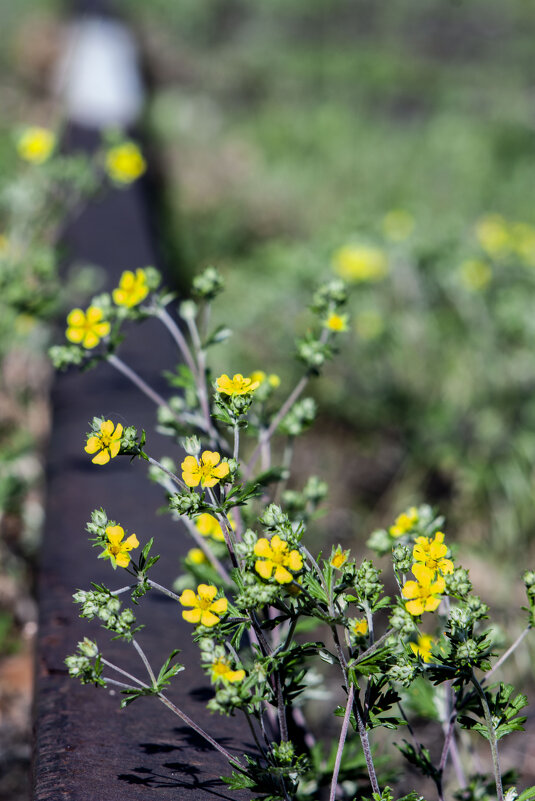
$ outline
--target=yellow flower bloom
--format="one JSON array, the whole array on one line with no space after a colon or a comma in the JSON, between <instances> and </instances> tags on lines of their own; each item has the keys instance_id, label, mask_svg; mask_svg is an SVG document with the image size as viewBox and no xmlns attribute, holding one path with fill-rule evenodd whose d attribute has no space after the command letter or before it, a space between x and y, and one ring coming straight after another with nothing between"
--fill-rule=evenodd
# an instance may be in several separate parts
<instances>
[{"instance_id":1,"label":"yellow flower bloom","mask_svg":"<svg viewBox=\"0 0 535 801\"><path fill-rule=\"evenodd\" d=\"M348 315L339 315L333 312L329 316L323 323L324 327L332 331L337 332L343 332L348 330L348 324L347 326L348 319Z\"/></svg>"},{"instance_id":2,"label":"yellow flower bloom","mask_svg":"<svg viewBox=\"0 0 535 801\"><path fill-rule=\"evenodd\" d=\"M129 551L139 546L139 542L136 535L132 533L123 543L124 534L124 530L120 525L112 526L106 528L106 533L108 540L107 546L103 554L110 557L113 565L125 568L129 566L130 560Z\"/></svg>"},{"instance_id":3,"label":"yellow flower bloom","mask_svg":"<svg viewBox=\"0 0 535 801\"><path fill-rule=\"evenodd\" d=\"M67 317L67 323L66 338L71 342L82 345L85 349L91 349L97 346L102 338L108 335L110 331L110 323L103 320L103 313L101 309L91 305L86 312L78 308L73 309Z\"/></svg>"},{"instance_id":4,"label":"yellow flower bloom","mask_svg":"<svg viewBox=\"0 0 535 801\"><path fill-rule=\"evenodd\" d=\"M389 239L393 241L402 241L408 238L414 229L415 224L414 217L408 211L401 209L396 209L389 212L383 217L382 224L384 235Z\"/></svg>"},{"instance_id":5,"label":"yellow flower bloom","mask_svg":"<svg viewBox=\"0 0 535 801\"><path fill-rule=\"evenodd\" d=\"M191 548L187 553L185 559L189 562L194 565L200 565L208 562L206 555L201 548Z\"/></svg>"},{"instance_id":6,"label":"yellow flower bloom","mask_svg":"<svg viewBox=\"0 0 535 801\"><path fill-rule=\"evenodd\" d=\"M200 584L197 588L197 595L190 589L184 590L179 599L180 603L184 606L194 608L182 612L182 617L188 622L195 624L200 624L207 627L211 627L217 625L220 621L219 616L227 613L228 602L225 597L214 600L217 593L217 588L212 585Z\"/></svg>"},{"instance_id":7,"label":"yellow flower bloom","mask_svg":"<svg viewBox=\"0 0 535 801\"><path fill-rule=\"evenodd\" d=\"M421 563L417 563L412 566L412 571L417 580L415 581L410 580L406 582L402 589L402 596L407 599L406 608L409 613L414 616L420 615L427 611L431 612L436 610L440 604L442 595L445 589L445 579L441 576L435 577L435 572Z\"/></svg>"},{"instance_id":8,"label":"yellow flower bloom","mask_svg":"<svg viewBox=\"0 0 535 801\"><path fill-rule=\"evenodd\" d=\"M212 681L215 682L222 681L225 683L234 683L241 682L245 677L245 672L243 669L237 670L233 670L229 659L225 657L220 657L214 661L211 667Z\"/></svg>"},{"instance_id":9,"label":"yellow flower bloom","mask_svg":"<svg viewBox=\"0 0 535 801\"><path fill-rule=\"evenodd\" d=\"M275 389L279 386L281 382L279 376L275 374L271 374L267 375L264 371L258 370L250 374L249 378L253 384L257 382L260 386L266 380L271 387Z\"/></svg>"},{"instance_id":10,"label":"yellow flower bloom","mask_svg":"<svg viewBox=\"0 0 535 801\"><path fill-rule=\"evenodd\" d=\"M131 183L141 176L146 171L146 163L140 150L136 144L132 142L125 142L112 148L107 152L105 164L107 173L113 181L122 184L127 184Z\"/></svg>"},{"instance_id":11,"label":"yellow flower bloom","mask_svg":"<svg viewBox=\"0 0 535 801\"><path fill-rule=\"evenodd\" d=\"M489 264L480 260L470 259L462 262L459 269L459 273L460 279L465 288L472 291L478 291L484 289L490 282L492 278L492 270Z\"/></svg>"},{"instance_id":12,"label":"yellow flower bloom","mask_svg":"<svg viewBox=\"0 0 535 801\"><path fill-rule=\"evenodd\" d=\"M118 288L114 289L112 295L116 305L130 308L139 304L146 298L149 292L145 273L143 269L138 268L135 274L131 271L124 271L121 276Z\"/></svg>"},{"instance_id":13,"label":"yellow flower bloom","mask_svg":"<svg viewBox=\"0 0 535 801\"><path fill-rule=\"evenodd\" d=\"M195 525L200 534L204 537L208 537L219 542L224 542L225 540L224 534L221 525L216 517L208 513L204 513L195 518ZM228 518L232 529L235 530L235 523L233 517L229 513Z\"/></svg>"},{"instance_id":14,"label":"yellow flower bloom","mask_svg":"<svg viewBox=\"0 0 535 801\"><path fill-rule=\"evenodd\" d=\"M17 146L17 151L20 157L26 161L36 164L41 164L47 161L51 155L56 144L56 138L53 132L45 128L36 126L27 128L18 139Z\"/></svg>"},{"instance_id":15,"label":"yellow flower bloom","mask_svg":"<svg viewBox=\"0 0 535 801\"><path fill-rule=\"evenodd\" d=\"M435 637L426 634L418 635L418 639L417 643L409 643L410 647L415 654L421 657L422 661L426 663L431 661L432 655L431 653L432 647L437 641Z\"/></svg>"},{"instance_id":16,"label":"yellow flower bloom","mask_svg":"<svg viewBox=\"0 0 535 801\"><path fill-rule=\"evenodd\" d=\"M255 563L255 569L260 576L265 579L270 579L273 573L275 581L281 584L292 582L294 577L290 571L297 572L301 570L303 566L303 560L299 551L295 549L290 551L287 542L281 539L279 535L274 535L270 541L265 538L260 538L255 545L254 550L254 554L260 558Z\"/></svg>"},{"instance_id":17,"label":"yellow flower bloom","mask_svg":"<svg viewBox=\"0 0 535 801\"><path fill-rule=\"evenodd\" d=\"M366 618L361 618L363 619L358 619L354 620L351 626L351 631L354 635L359 637L364 636L368 633L368 623Z\"/></svg>"},{"instance_id":18,"label":"yellow flower bloom","mask_svg":"<svg viewBox=\"0 0 535 801\"><path fill-rule=\"evenodd\" d=\"M99 465L103 465L109 462L111 458L116 457L120 451L121 439L123 432L123 427L120 423L115 427L111 419L101 422L100 433L89 436L84 450L89 454L97 453L92 460L92 462Z\"/></svg>"},{"instance_id":19,"label":"yellow flower bloom","mask_svg":"<svg viewBox=\"0 0 535 801\"><path fill-rule=\"evenodd\" d=\"M221 458L219 453L205 450L202 454L199 461L194 457L188 454L181 465L182 471L182 478L188 487L197 487L200 483L202 487L213 487L223 478L229 473L229 467L227 462L223 462L219 464Z\"/></svg>"},{"instance_id":20,"label":"yellow flower bloom","mask_svg":"<svg viewBox=\"0 0 535 801\"><path fill-rule=\"evenodd\" d=\"M479 242L483 249L491 256L498 256L508 252L510 247L510 238L507 221L501 215L497 214L490 214L481 218L476 225L476 235Z\"/></svg>"},{"instance_id":21,"label":"yellow flower bloom","mask_svg":"<svg viewBox=\"0 0 535 801\"><path fill-rule=\"evenodd\" d=\"M251 378L247 378L240 374L235 374L232 379L226 374L224 374L216 379L217 392L226 394L230 396L235 395L242 395L254 391L260 385L260 381L252 381Z\"/></svg>"},{"instance_id":22,"label":"yellow flower bloom","mask_svg":"<svg viewBox=\"0 0 535 801\"><path fill-rule=\"evenodd\" d=\"M394 525L390 527L389 532L392 537L399 537L408 532L418 523L419 517L417 507L412 507L405 513L403 513L397 517Z\"/></svg>"},{"instance_id":23,"label":"yellow flower bloom","mask_svg":"<svg viewBox=\"0 0 535 801\"><path fill-rule=\"evenodd\" d=\"M330 565L335 568L340 569L346 562L349 556L349 550L342 551L341 546L337 546L337 548L333 552L330 559Z\"/></svg>"},{"instance_id":24,"label":"yellow flower bloom","mask_svg":"<svg viewBox=\"0 0 535 801\"><path fill-rule=\"evenodd\" d=\"M422 536L416 538L413 550L413 558L415 562L421 563L432 570L444 574L452 573L454 568L453 562L449 559L444 558L447 552L447 547L444 543L444 532L436 532L435 536L433 540Z\"/></svg>"},{"instance_id":25,"label":"yellow flower bloom","mask_svg":"<svg viewBox=\"0 0 535 801\"><path fill-rule=\"evenodd\" d=\"M347 245L336 251L333 257L333 267L336 273L345 280L355 282L376 282L384 279L388 272L388 263L385 253L378 248L365 245Z\"/></svg>"}]
</instances>

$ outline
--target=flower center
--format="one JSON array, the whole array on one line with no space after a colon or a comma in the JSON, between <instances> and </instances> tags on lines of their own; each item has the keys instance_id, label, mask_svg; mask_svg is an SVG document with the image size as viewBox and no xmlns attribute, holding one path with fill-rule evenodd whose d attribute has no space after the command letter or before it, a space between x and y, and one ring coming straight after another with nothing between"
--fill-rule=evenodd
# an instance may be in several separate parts
<instances>
[{"instance_id":1,"label":"flower center","mask_svg":"<svg viewBox=\"0 0 535 801\"><path fill-rule=\"evenodd\" d=\"M212 598L211 598L207 596L199 595L198 598L198 608L199 608L204 611L209 609L212 603Z\"/></svg>"}]
</instances>

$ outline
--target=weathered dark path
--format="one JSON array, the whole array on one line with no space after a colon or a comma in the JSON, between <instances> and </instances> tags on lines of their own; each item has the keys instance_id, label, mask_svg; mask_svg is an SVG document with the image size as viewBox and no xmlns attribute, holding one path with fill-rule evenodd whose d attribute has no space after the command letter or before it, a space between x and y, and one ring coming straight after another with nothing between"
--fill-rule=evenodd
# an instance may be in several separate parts
<instances>
[{"instance_id":1,"label":"weathered dark path","mask_svg":"<svg viewBox=\"0 0 535 801\"><path fill-rule=\"evenodd\" d=\"M119 457L103 467L94 466L83 450L88 422L96 413L147 429L149 452L158 457L165 453L174 456L170 441L153 433L155 409L146 398L107 364L83 375L75 371L57 377L53 393L54 422L48 458L48 498L39 587L40 625L36 671L34 801L115 801L230 798L218 775L229 772L224 759L156 700L146 697L121 712L117 693L82 685L69 678L63 661L66 655L75 651L77 642L88 635L97 639L107 658L143 679L144 668L133 649L124 643L111 643L109 632L78 618L71 597L76 588L90 588L90 581L102 581L113 589L126 583L120 569L114 573L109 562L98 560L84 530L92 510L101 506L143 544L154 535L156 551L163 555L152 576L168 587L178 572L178 555L189 547L184 531L168 517L154 514L163 501L162 491L147 481L145 464ZM102 265L108 272L108 289L116 285L122 270L154 264L155 256L148 223L147 201L142 180L126 191L116 191L89 207L67 232L66 242L70 256ZM139 621L150 620L150 627L140 633L139 641L157 668L173 647L182 649L180 660L190 667L176 678L168 693L171 699L234 753L242 750L233 735L244 735L239 721L210 715L204 710L208 682L200 669L196 646L191 643L191 627L182 620L176 603L152 592L138 608ZM149 381L159 385L161 370L179 361L164 328L151 321L134 328L119 354ZM92 134L78 130L70 133L72 142L91 142Z\"/></svg>"}]
</instances>

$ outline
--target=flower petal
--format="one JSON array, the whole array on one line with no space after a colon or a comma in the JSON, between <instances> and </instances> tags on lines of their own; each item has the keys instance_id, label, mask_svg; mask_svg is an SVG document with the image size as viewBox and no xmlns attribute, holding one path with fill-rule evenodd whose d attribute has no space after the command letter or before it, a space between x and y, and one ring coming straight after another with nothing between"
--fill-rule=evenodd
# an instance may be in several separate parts
<instances>
[{"instance_id":1,"label":"flower petal","mask_svg":"<svg viewBox=\"0 0 535 801\"><path fill-rule=\"evenodd\" d=\"M182 617L188 622L194 624L198 624L201 619L201 610L197 608L194 609L182 611Z\"/></svg>"},{"instance_id":2,"label":"flower petal","mask_svg":"<svg viewBox=\"0 0 535 801\"><path fill-rule=\"evenodd\" d=\"M107 464L110 460L110 456L107 450L102 450L92 459L92 463L99 465L103 465Z\"/></svg>"},{"instance_id":3,"label":"flower petal","mask_svg":"<svg viewBox=\"0 0 535 801\"><path fill-rule=\"evenodd\" d=\"M210 605L209 610L217 614L221 615L226 613L228 608L228 602L226 598L221 598L216 600Z\"/></svg>"},{"instance_id":4,"label":"flower petal","mask_svg":"<svg viewBox=\"0 0 535 801\"><path fill-rule=\"evenodd\" d=\"M221 457L219 453L206 450L204 450L201 456L202 463L207 466L215 467L219 462Z\"/></svg>"},{"instance_id":5,"label":"flower petal","mask_svg":"<svg viewBox=\"0 0 535 801\"><path fill-rule=\"evenodd\" d=\"M273 570L275 566L274 562L267 560L257 560L255 563L255 569L260 576L266 580L270 578Z\"/></svg>"},{"instance_id":6,"label":"flower petal","mask_svg":"<svg viewBox=\"0 0 535 801\"><path fill-rule=\"evenodd\" d=\"M278 583L283 584L293 581L293 577L291 573L287 569L281 565L277 565L274 576L275 579Z\"/></svg>"},{"instance_id":7,"label":"flower petal","mask_svg":"<svg viewBox=\"0 0 535 801\"><path fill-rule=\"evenodd\" d=\"M83 328L70 327L66 331L66 338L71 342L75 344L79 344L85 336L85 332Z\"/></svg>"},{"instance_id":8,"label":"flower petal","mask_svg":"<svg viewBox=\"0 0 535 801\"><path fill-rule=\"evenodd\" d=\"M179 599L180 603L186 606L196 606L198 602L197 598L193 590L189 589L185 589L182 593Z\"/></svg>"},{"instance_id":9,"label":"flower petal","mask_svg":"<svg viewBox=\"0 0 535 801\"><path fill-rule=\"evenodd\" d=\"M200 621L202 625L209 627L216 625L220 622L218 617L207 610L201 612L201 617Z\"/></svg>"},{"instance_id":10,"label":"flower petal","mask_svg":"<svg viewBox=\"0 0 535 801\"><path fill-rule=\"evenodd\" d=\"M300 553L296 550L292 550L289 555L287 562L287 566L293 571L299 571L303 566L303 559ZM344 558L342 565L346 560Z\"/></svg>"},{"instance_id":11,"label":"flower petal","mask_svg":"<svg viewBox=\"0 0 535 801\"><path fill-rule=\"evenodd\" d=\"M402 594L404 598L409 599L414 599L420 597L420 588L419 584L415 581L410 580L405 583L402 589Z\"/></svg>"},{"instance_id":12,"label":"flower petal","mask_svg":"<svg viewBox=\"0 0 535 801\"><path fill-rule=\"evenodd\" d=\"M91 454L96 452L96 451L101 449L101 443L100 439L96 436L90 436L87 441L87 443L84 449L87 453Z\"/></svg>"},{"instance_id":13,"label":"flower petal","mask_svg":"<svg viewBox=\"0 0 535 801\"><path fill-rule=\"evenodd\" d=\"M254 554L257 556L269 559L273 556L273 552L270 545L269 541L265 538L261 538L255 543L254 550Z\"/></svg>"},{"instance_id":14,"label":"flower petal","mask_svg":"<svg viewBox=\"0 0 535 801\"><path fill-rule=\"evenodd\" d=\"M121 445L120 441L112 441L110 444L109 448L110 456L113 458L117 456L120 450Z\"/></svg>"},{"instance_id":15,"label":"flower petal","mask_svg":"<svg viewBox=\"0 0 535 801\"><path fill-rule=\"evenodd\" d=\"M106 533L108 540L111 545L116 547L120 544L123 539L124 535L124 529L119 525L114 526L106 527Z\"/></svg>"},{"instance_id":16,"label":"flower petal","mask_svg":"<svg viewBox=\"0 0 535 801\"><path fill-rule=\"evenodd\" d=\"M217 594L217 588L213 585L199 584L197 588L197 592L199 597L205 599L213 599Z\"/></svg>"},{"instance_id":17,"label":"flower petal","mask_svg":"<svg viewBox=\"0 0 535 801\"><path fill-rule=\"evenodd\" d=\"M123 545L124 549L129 551L139 546L139 542L136 534L131 534L125 541Z\"/></svg>"}]
</instances>

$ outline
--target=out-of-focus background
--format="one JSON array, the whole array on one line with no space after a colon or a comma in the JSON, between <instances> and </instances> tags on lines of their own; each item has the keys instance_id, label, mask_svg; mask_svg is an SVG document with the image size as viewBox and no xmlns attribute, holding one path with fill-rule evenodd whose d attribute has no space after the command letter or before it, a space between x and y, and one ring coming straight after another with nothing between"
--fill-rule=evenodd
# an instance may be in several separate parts
<instances>
[{"instance_id":1,"label":"out-of-focus background","mask_svg":"<svg viewBox=\"0 0 535 801\"><path fill-rule=\"evenodd\" d=\"M182 288L197 268L213 262L224 273L228 287L219 321L232 321L235 332L221 368L230 373L259 369L280 374L282 394L300 373L292 348L292 332L307 329L305 306L316 283L330 275L339 274L352 286L348 326L339 357L313 386L321 417L297 451L298 473L315 472L330 483L329 509L318 525L331 539L364 555L364 542L374 528L390 525L403 508L426 500L445 513L448 539L462 544L462 557L482 598L497 608L508 639L521 629L521 571L534 562L535 370L535 6L522 0L393 0L387 4L361 0L124 0L115 6L139 39L150 92L141 125L151 159L163 178L153 204L163 254ZM31 642L36 629L32 587L42 510L42 449L48 430L47 388L51 373L40 349L49 336L46 320L56 313L53 269L43 266L41 291L29 306L24 289L10 282L15 317L0 319L0 658L0 795L24 800L27 788ZM17 171L12 132L21 123L56 124L62 112L50 91L51 75L64 41L67 6L53 0L19 0L0 7L0 193ZM534 747L523 746L517 768L535 774ZM517 676L530 676L530 652L524 651L513 666Z\"/></svg>"}]
</instances>

